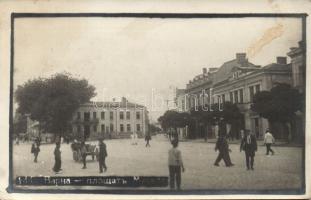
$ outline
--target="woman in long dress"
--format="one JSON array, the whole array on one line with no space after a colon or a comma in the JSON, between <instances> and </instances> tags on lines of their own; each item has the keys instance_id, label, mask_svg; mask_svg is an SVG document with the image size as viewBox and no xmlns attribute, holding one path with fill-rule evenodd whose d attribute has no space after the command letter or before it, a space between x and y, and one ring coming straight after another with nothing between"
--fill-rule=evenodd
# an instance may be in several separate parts
<instances>
[{"instance_id":1,"label":"woman in long dress","mask_svg":"<svg viewBox=\"0 0 311 200\"><path fill-rule=\"evenodd\" d=\"M56 146L54 152L55 159L55 163L53 169L53 170L55 173L59 173L60 170L61 172L61 158L60 143L58 142L57 141Z\"/></svg>"}]
</instances>

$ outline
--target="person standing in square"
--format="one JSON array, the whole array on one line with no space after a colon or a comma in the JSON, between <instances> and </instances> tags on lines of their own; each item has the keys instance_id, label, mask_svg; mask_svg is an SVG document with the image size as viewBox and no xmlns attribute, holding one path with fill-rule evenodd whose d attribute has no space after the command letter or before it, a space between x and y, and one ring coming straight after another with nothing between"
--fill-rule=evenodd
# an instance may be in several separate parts
<instances>
[{"instance_id":1,"label":"person standing in square","mask_svg":"<svg viewBox=\"0 0 311 200\"><path fill-rule=\"evenodd\" d=\"M103 168L106 173L107 167L105 161L107 156L107 152L106 145L103 141L103 139L100 139L99 142L99 155L98 159L99 165L99 169L100 173L103 173Z\"/></svg>"},{"instance_id":2,"label":"person standing in square","mask_svg":"<svg viewBox=\"0 0 311 200\"><path fill-rule=\"evenodd\" d=\"M87 154L86 156L87 151L85 142L83 141L82 140L81 146L81 150L80 150L82 158L83 165L82 169L86 169L86 158Z\"/></svg>"},{"instance_id":3,"label":"person standing in square","mask_svg":"<svg viewBox=\"0 0 311 200\"><path fill-rule=\"evenodd\" d=\"M181 182L181 169L183 173L185 170L182 159L181 151L177 148L178 146L178 140L174 139L171 143L173 147L169 150L168 155L169 174L169 177L170 189L175 189L175 181L176 179L177 190L180 190Z\"/></svg>"},{"instance_id":4,"label":"person standing in square","mask_svg":"<svg viewBox=\"0 0 311 200\"><path fill-rule=\"evenodd\" d=\"M269 129L267 129L264 137L264 143L266 146L266 155L269 155L269 152L273 153L271 154L274 155L274 151L271 149L271 145L273 144L275 140L273 136L270 132Z\"/></svg>"},{"instance_id":5,"label":"person standing in square","mask_svg":"<svg viewBox=\"0 0 311 200\"><path fill-rule=\"evenodd\" d=\"M241 142L240 151L244 150L246 159L246 164L247 170L252 169L250 170L254 170L254 161L255 153L257 150L257 143L256 138L252 133L251 135L249 130L246 130L245 133L245 135Z\"/></svg>"},{"instance_id":6,"label":"person standing in square","mask_svg":"<svg viewBox=\"0 0 311 200\"><path fill-rule=\"evenodd\" d=\"M144 146L149 147L150 147L149 141L151 140L151 136L148 132L148 135L147 133L145 137L146 145Z\"/></svg>"},{"instance_id":7,"label":"person standing in square","mask_svg":"<svg viewBox=\"0 0 311 200\"><path fill-rule=\"evenodd\" d=\"M61 168L61 153L60 146L60 142L56 142L56 146L54 151L55 163L53 169L53 170L55 173L59 173L62 169Z\"/></svg>"},{"instance_id":8,"label":"person standing in square","mask_svg":"<svg viewBox=\"0 0 311 200\"><path fill-rule=\"evenodd\" d=\"M32 145L31 149L31 153L35 154L34 155L34 162L37 163L37 159L40 151L40 148L38 142L34 142Z\"/></svg>"}]
</instances>

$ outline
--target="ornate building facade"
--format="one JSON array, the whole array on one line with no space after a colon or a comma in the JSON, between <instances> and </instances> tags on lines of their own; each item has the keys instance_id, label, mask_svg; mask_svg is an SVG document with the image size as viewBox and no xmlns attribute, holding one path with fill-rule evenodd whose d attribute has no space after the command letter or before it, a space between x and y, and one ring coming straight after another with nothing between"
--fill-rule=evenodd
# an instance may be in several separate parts
<instances>
[{"instance_id":1,"label":"ornate building facade","mask_svg":"<svg viewBox=\"0 0 311 200\"><path fill-rule=\"evenodd\" d=\"M176 94L176 99L180 100L176 102L178 110L188 112L196 106L207 104L230 102L237 105L243 116L242 122L231 126L227 126L227 132L232 131L234 138L240 138L240 129L250 129L259 139L263 138L265 130L269 127L268 121L257 114L250 109L253 97L257 92L265 90L268 91L279 83L287 83L303 92L305 85L304 76L305 74L303 62L304 54L301 42L298 48L292 48L288 55L291 59L291 63L287 63L287 57L277 57L276 62L263 66L256 65L248 61L245 53L237 53L235 59L226 62L218 68L209 68L209 72L203 67L203 73L193 78L186 86L184 94ZM206 135L210 138L214 138L217 134L214 126L210 127L199 127L204 125L199 124L195 131L196 137L202 137ZM275 138L285 138L286 133L282 131L275 133Z\"/></svg>"}]
</instances>

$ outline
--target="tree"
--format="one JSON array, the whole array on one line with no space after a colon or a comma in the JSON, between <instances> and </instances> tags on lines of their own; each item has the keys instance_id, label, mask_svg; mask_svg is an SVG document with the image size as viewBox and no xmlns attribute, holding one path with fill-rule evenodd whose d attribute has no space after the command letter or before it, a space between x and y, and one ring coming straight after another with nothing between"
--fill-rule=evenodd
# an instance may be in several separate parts
<instances>
[{"instance_id":1,"label":"tree","mask_svg":"<svg viewBox=\"0 0 311 200\"><path fill-rule=\"evenodd\" d=\"M207 105L203 106L200 106L196 109L192 109L190 113L192 117L193 116L197 123L197 124L201 124L205 126L210 126L216 123L217 121L218 123L222 120L220 119L224 120L222 122L233 125L234 124L239 123L239 122L243 116L236 104L234 104L230 102L225 102L224 104L220 104L216 103L208 106L210 106L211 107L207 107ZM206 130L204 136L207 137L206 134Z\"/></svg>"},{"instance_id":2,"label":"tree","mask_svg":"<svg viewBox=\"0 0 311 200\"><path fill-rule=\"evenodd\" d=\"M150 124L149 127L150 133L155 133L161 131L161 129L155 125L154 124Z\"/></svg>"},{"instance_id":3,"label":"tree","mask_svg":"<svg viewBox=\"0 0 311 200\"><path fill-rule=\"evenodd\" d=\"M17 136L21 133L26 133L27 129L27 118L26 116L16 112L15 115L15 117L13 123L13 132L15 136Z\"/></svg>"},{"instance_id":4,"label":"tree","mask_svg":"<svg viewBox=\"0 0 311 200\"><path fill-rule=\"evenodd\" d=\"M172 110L168 110L161 117L160 116L158 120L160 123L162 128L166 131L170 128L173 128L177 133L177 128L182 128L191 123L191 117L189 113L180 113L176 111Z\"/></svg>"},{"instance_id":5,"label":"tree","mask_svg":"<svg viewBox=\"0 0 311 200\"><path fill-rule=\"evenodd\" d=\"M60 136L64 134L69 125L73 113L79 106L79 105L90 101L91 98L95 96L95 87L89 84L87 80L74 78L67 74L57 74L45 79L41 78L30 80L16 89L15 94L15 98L18 105L18 112L22 114L29 114L31 119L38 121L40 126L39 130L44 129L50 132L55 133Z\"/></svg>"},{"instance_id":6,"label":"tree","mask_svg":"<svg viewBox=\"0 0 311 200\"><path fill-rule=\"evenodd\" d=\"M255 94L252 105L251 106L251 110L255 111L262 117L268 120L270 125L277 122L284 124L287 128L288 138L290 141L292 136L291 131L291 124L295 116L295 112L299 110L302 111L303 107L303 95L299 93L299 91L295 89L291 88L291 86L283 83L279 83L269 91L262 91Z\"/></svg>"}]
</instances>

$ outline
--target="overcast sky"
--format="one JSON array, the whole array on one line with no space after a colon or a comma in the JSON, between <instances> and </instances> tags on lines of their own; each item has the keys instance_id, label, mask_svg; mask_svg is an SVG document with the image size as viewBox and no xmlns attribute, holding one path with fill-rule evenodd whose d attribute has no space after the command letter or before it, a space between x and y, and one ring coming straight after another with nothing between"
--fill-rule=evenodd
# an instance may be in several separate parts
<instances>
[{"instance_id":1,"label":"overcast sky","mask_svg":"<svg viewBox=\"0 0 311 200\"><path fill-rule=\"evenodd\" d=\"M175 87L184 88L187 82L202 71L202 67L220 67L223 62L234 59L237 52L246 52L248 57L249 61L257 65L265 65L275 61L275 56L285 56L290 47L297 46L301 38L301 19L276 18L196 19L102 18L20 18L15 20L15 45L14 88L31 78L46 77L58 72L69 72L75 77L85 78L96 87L97 97L92 100L105 101L124 96L133 102L144 103L149 109L151 118L154 120L166 110L166 103L157 101L152 109L151 103L152 93L155 98L172 99L172 93Z\"/></svg>"}]
</instances>

